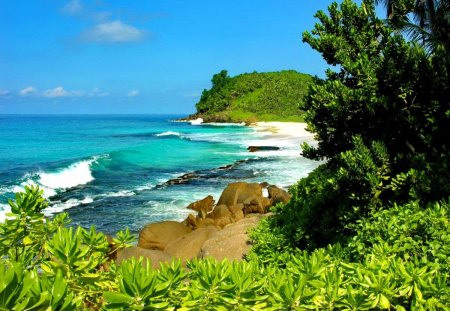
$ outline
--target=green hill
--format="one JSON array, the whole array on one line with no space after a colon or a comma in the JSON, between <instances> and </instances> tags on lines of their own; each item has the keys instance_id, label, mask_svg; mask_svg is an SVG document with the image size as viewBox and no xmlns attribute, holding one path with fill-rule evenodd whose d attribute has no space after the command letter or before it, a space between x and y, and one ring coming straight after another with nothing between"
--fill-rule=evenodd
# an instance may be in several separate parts
<instances>
[{"instance_id":1,"label":"green hill","mask_svg":"<svg viewBox=\"0 0 450 311\"><path fill-rule=\"evenodd\" d=\"M231 122L276 121L303 121L303 113L299 108L300 104L307 93L309 84L313 81L312 76L291 70L287 71L260 73L255 72L242 74L234 77L229 77L226 70L223 70L219 73L214 75L211 81L212 85L211 89L203 91L200 101L196 104L197 112L192 118L201 117L206 121Z\"/></svg>"}]
</instances>

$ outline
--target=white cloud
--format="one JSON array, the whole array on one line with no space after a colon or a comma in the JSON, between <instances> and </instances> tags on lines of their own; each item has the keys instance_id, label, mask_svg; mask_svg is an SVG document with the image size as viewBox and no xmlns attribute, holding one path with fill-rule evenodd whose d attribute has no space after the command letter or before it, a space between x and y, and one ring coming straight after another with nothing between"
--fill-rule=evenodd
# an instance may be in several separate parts
<instances>
[{"instance_id":1,"label":"white cloud","mask_svg":"<svg viewBox=\"0 0 450 311\"><path fill-rule=\"evenodd\" d=\"M81 2L78 0L71 0L66 3L66 5L62 8L62 12L66 14L73 15L80 14L83 8Z\"/></svg>"},{"instance_id":2,"label":"white cloud","mask_svg":"<svg viewBox=\"0 0 450 311\"><path fill-rule=\"evenodd\" d=\"M63 88L63 87L60 86L53 89L51 89L44 91L42 95L45 97L53 98L60 97L75 97L84 96L85 94L84 92L80 91L68 91Z\"/></svg>"},{"instance_id":3,"label":"white cloud","mask_svg":"<svg viewBox=\"0 0 450 311\"><path fill-rule=\"evenodd\" d=\"M19 94L22 96L32 95L32 94L36 93L37 89L31 86L25 88L21 90L20 90Z\"/></svg>"},{"instance_id":4,"label":"white cloud","mask_svg":"<svg viewBox=\"0 0 450 311\"><path fill-rule=\"evenodd\" d=\"M97 87L95 88L90 92L89 92L87 96L90 97L104 97L109 95L109 93L107 92L102 91L98 88Z\"/></svg>"},{"instance_id":5,"label":"white cloud","mask_svg":"<svg viewBox=\"0 0 450 311\"><path fill-rule=\"evenodd\" d=\"M8 90L0 90L0 96L8 96L10 93Z\"/></svg>"},{"instance_id":6,"label":"white cloud","mask_svg":"<svg viewBox=\"0 0 450 311\"><path fill-rule=\"evenodd\" d=\"M127 95L129 97L136 97L140 95L140 91L138 90L134 90L130 91Z\"/></svg>"},{"instance_id":7,"label":"white cloud","mask_svg":"<svg viewBox=\"0 0 450 311\"><path fill-rule=\"evenodd\" d=\"M145 36L145 31L136 28L130 25L124 24L119 20L114 21L101 23L95 26L81 34L81 39L88 42L107 43L117 43L134 42L142 40Z\"/></svg>"}]
</instances>

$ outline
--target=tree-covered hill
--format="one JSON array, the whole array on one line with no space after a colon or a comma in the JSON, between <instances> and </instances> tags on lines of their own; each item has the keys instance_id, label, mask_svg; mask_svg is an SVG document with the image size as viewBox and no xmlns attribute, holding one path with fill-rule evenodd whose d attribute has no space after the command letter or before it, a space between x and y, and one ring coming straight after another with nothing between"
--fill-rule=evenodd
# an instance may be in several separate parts
<instances>
[{"instance_id":1,"label":"tree-covered hill","mask_svg":"<svg viewBox=\"0 0 450 311\"><path fill-rule=\"evenodd\" d=\"M307 93L308 87L312 80L310 75L304 74L291 70L287 71L260 73L255 72L242 74L234 77L229 77L227 70L223 70L219 73L214 75L211 81L212 85L211 89L203 91L200 101L196 104L197 112L193 117L201 117L207 121L245 122L258 121L301 121L303 112L299 107L302 103L304 97Z\"/></svg>"}]
</instances>

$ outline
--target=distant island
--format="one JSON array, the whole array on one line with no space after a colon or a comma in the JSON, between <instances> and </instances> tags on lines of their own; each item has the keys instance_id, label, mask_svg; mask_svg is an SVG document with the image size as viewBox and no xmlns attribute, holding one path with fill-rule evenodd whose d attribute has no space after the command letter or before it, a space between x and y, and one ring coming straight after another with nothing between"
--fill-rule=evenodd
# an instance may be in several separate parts
<instances>
[{"instance_id":1,"label":"distant island","mask_svg":"<svg viewBox=\"0 0 450 311\"><path fill-rule=\"evenodd\" d=\"M230 77L225 69L211 77L212 87L208 90L203 90L200 100L196 105L196 113L188 117L188 119L202 118L206 122L239 122L252 123L258 121L284 121L299 122L303 121L303 112L300 107L304 97L307 94L309 85L313 82L313 78L311 75L300 73L294 70L258 73L258 72L240 74L234 77Z\"/></svg>"}]
</instances>

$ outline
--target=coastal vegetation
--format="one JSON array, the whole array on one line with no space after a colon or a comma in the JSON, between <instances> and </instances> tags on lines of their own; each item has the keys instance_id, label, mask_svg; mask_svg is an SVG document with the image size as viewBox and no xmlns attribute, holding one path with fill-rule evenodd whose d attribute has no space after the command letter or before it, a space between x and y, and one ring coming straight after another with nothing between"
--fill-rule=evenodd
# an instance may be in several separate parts
<instances>
[{"instance_id":1,"label":"coastal vegetation","mask_svg":"<svg viewBox=\"0 0 450 311\"><path fill-rule=\"evenodd\" d=\"M197 113L193 116L201 117L206 121L237 122L272 121L302 121L304 112L300 108L304 97L308 91L308 86L313 81L310 75L299 73L293 70L287 71L260 73L255 72L242 74L234 77L229 77L228 73L225 69L213 76L211 89L203 91L200 100L196 105Z\"/></svg>"},{"instance_id":2,"label":"coastal vegetation","mask_svg":"<svg viewBox=\"0 0 450 311\"><path fill-rule=\"evenodd\" d=\"M304 157L328 160L291 188L291 201L274 206L274 215L265 219L251 234L255 246L245 262L218 262L211 259L189 261L184 268L177 260L154 271L147 263L132 259L119 265L107 259L111 253L130 244L133 239L127 231L122 231L110 242L103 233L71 226L66 214L62 213L49 220L41 213L47 204L38 188L27 188L11 202L11 218L0 225L0 308L7 310L65 310L88 309L149 310L448 310L450 305L450 230L449 221L450 187L450 142L448 138L450 119L450 45L447 37L450 32L450 6L448 1L428 1L427 14L434 17L433 27L427 28L428 23L406 23L407 18L418 10L413 1L394 1L386 22L376 16L374 1L365 0L360 6L350 0L344 0L341 4L331 3L328 13L317 12L318 23L312 31L304 33L303 40L320 53L334 70L328 69L326 79L315 78L305 99L297 99L294 109L303 109L309 129L316 134L317 146L302 145ZM196 109L206 115L236 109L245 96L233 102L211 100L229 93L233 84L225 71L213 77L213 89L204 93ZM399 31L398 19L417 33ZM262 104L260 113L269 109Z\"/></svg>"}]
</instances>

